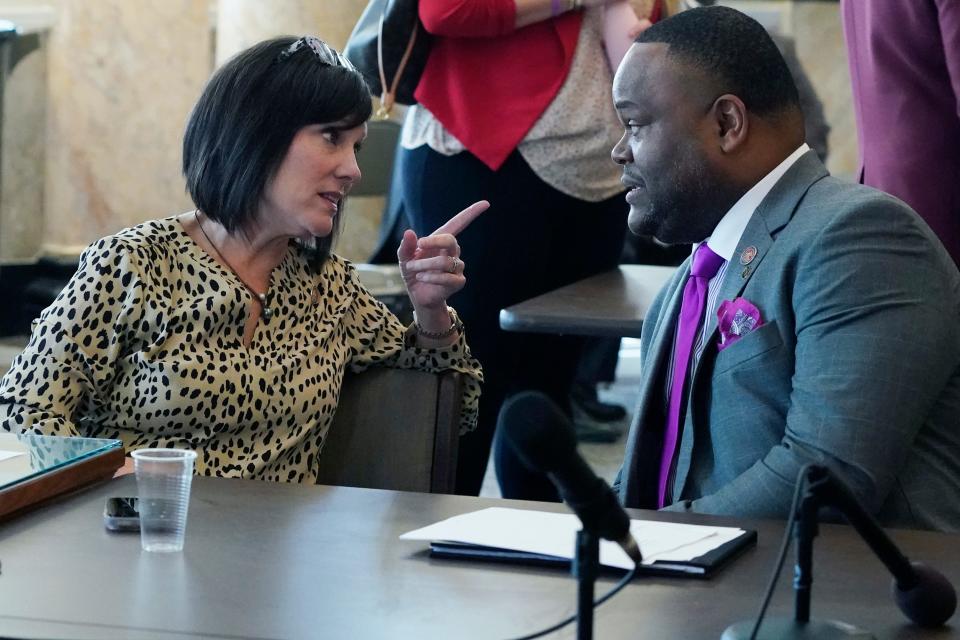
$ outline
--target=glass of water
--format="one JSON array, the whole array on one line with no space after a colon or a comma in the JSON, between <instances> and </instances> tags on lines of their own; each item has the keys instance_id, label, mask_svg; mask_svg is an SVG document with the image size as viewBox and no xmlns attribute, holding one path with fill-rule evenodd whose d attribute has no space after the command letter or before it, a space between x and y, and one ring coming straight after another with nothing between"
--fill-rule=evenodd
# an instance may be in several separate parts
<instances>
[{"instance_id":1,"label":"glass of water","mask_svg":"<svg viewBox=\"0 0 960 640\"><path fill-rule=\"evenodd\" d=\"M183 547L193 469L196 453L188 450L174 449L140 449L132 452L138 489L141 538L142 550L157 552L180 552Z\"/></svg>"}]
</instances>

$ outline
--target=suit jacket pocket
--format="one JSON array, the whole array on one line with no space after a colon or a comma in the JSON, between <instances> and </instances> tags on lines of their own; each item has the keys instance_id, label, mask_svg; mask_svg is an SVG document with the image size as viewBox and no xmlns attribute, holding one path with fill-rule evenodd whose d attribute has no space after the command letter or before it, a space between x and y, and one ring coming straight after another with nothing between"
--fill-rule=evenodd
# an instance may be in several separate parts
<instances>
[{"instance_id":1,"label":"suit jacket pocket","mask_svg":"<svg viewBox=\"0 0 960 640\"><path fill-rule=\"evenodd\" d=\"M781 346L783 342L778 330L776 321L769 321L757 329L744 336L736 343L726 348L717 355L714 371L715 375L741 365L746 362L769 352Z\"/></svg>"}]
</instances>

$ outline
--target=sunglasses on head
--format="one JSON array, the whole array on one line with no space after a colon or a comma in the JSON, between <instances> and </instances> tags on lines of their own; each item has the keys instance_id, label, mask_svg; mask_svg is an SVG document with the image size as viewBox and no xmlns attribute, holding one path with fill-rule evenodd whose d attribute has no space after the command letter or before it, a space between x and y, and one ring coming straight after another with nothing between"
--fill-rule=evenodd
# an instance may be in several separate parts
<instances>
[{"instance_id":1,"label":"sunglasses on head","mask_svg":"<svg viewBox=\"0 0 960 640\"><path fill-rule=\"evenodd\" d=\"M304 36L291 43L286 49L279 54L275 62L281 63L290 58L302 49L307 48L312 51L321 63L331 66L339 66L350 70L357 71L352 63L340 53L315 36Z\"/></svg>"}]
</instances>

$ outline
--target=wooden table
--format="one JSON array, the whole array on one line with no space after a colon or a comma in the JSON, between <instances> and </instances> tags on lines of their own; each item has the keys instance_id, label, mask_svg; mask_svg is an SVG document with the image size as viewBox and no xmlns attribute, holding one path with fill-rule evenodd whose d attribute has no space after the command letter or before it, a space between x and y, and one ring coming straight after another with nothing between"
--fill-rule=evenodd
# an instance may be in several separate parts
<instances>
[{"instance_id":1,"label":"wooden table","mask_svg":"<svg viewBox=\"0 0 960 640\"><path fill-rule=\"evenodd\" d=\"M500 327L508 331L614 337L640 337L642 324L648 310L656 295L676 271L675 267L647 265L621 265L616 269L593 276L501 310L500 315Z\"/></svg>"},{"instance_id":2,"label":"wooden table","mask_svg":"<svg viewBox=\"0 0 960 640\"><path fill-rule=\"evenodd\" d=\"M0 525L0 636L61 639L282 638L349 638L482 639L515 637L544 627L575 611L575 582L565 571L429 558L425 544L397 540L399 534L447 517L494 505L564 511L563 505L412 493L195 478L184 553L168 555L141 552L137 534L108 534L101 523L104 498L134 494L135 482L129 475ZM746 526L759 530L758 544L710 580L658 577L640 577L596 611L597 639L716 639L729 624L755 614L781 540L783 523L634 511L634 517ZM957 628L925 632L906 623L889 597L889 574L850 527L824 524L816 543L813 616L838 619L871 630L881 638L960 638ZM960 582L960 536L895 530L892 534L908 555L939 568L955 583ZM786 566L771 608L771 614L792 615L791 570ZM610 588L616 577L604 577L598 584L598 595ZM573 629L558 636L573 638Z\"/></svg>"}]
</instances>

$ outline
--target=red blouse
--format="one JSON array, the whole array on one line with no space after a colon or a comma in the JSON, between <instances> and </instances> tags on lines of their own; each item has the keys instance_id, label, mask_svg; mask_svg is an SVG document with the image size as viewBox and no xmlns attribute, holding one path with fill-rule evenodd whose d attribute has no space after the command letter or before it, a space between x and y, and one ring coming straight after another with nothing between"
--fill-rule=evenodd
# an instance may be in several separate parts
<instances>
[{"instance_id":1,"label":"red blouse","mask_svg":"<svg viewBox=\"0 0 960 640\"><path fill-rule=\"evenodd\" d=\"M515 30L516 9L514 0L419 0L419 13L426 30L435 36L429 57L415 94L418 101L471 152L493 170L497 170L522 140L559 91L570 69L582 21L582 11L568 13Z\"/></svg>"}]
</instances>

